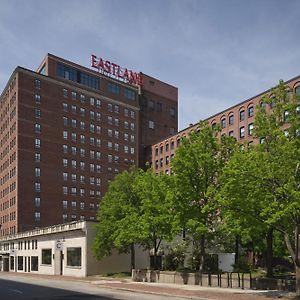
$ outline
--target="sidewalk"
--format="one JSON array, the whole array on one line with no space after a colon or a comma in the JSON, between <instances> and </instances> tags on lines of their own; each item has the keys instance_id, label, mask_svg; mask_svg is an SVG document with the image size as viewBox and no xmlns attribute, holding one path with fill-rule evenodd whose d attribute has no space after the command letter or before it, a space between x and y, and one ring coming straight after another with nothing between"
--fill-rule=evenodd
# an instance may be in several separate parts
<instances>
[{"instance_id":1,"label":"sidewalk","mask_svg":"<svg viewBox=\"0 0 300 300\"><path fill-rule=\"evenodd\" d=\"M209 287L204 287L191 285L169 284L156 283L138 282L133 282L130 280L109 280L106 278L95 280L91 280L91 284L96 284L105 287L115 289L140 292L186 298L186 299L211 300L256 300L285 299L294 299L295 295L291 293L279 291L265 291L247 290L227 288Z\"/></svg>"},{"instance_id":2,"label":"sidewalk","mask_svg":"<svg viewBox=\"0 0 300 300\"><path fill-rule=\"evenodd\" d=\"M62 280L83 282L99 286L100 287L126 291L136 292L166 296L180 297L184 299L211 300L264 300L277 299L290 300L295 299L295 294L281 291L263 291L244 289L246 290L239 289L211 287L204 287L192 285L169 284L142 282L134 282L129 278L114 278L95 276L91 276L83 278L78 277L60 276L22 273L7 273L11 276L20 276L35 278L44 278L48 280Z\"/></svg>"}]
</instances>

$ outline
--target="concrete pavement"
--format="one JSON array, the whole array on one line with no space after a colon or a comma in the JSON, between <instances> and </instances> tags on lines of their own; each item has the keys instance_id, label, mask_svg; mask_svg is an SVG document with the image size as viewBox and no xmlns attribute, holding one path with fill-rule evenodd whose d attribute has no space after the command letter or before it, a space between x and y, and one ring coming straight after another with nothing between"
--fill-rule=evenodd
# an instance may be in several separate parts
<instances>
[{"instance_id":1,"label":"concrete pavement","mask_svg":"<svg viewBox=\"0 0 300 300\"><path fill-rule=\"evenodd\" d=\"M226 288L210 287L204 287L191 285L169 284L156 283L138 282L132 282L131 279L115 279L104 277L94 276L83 278L60 276L52 276L23 273L7 273L11 277L19 277L23 276L32 278L33 279L44 278L51 281L51 279L56 280L62 279L66 281L89 283L100 288L108 288L114 290L124 291L149 294L187 299L210 300L267 300L280 298L285 300L288 299L295 299L295 294L279 291L265 291L247 290Z\"/></svg>"}]
</instances>

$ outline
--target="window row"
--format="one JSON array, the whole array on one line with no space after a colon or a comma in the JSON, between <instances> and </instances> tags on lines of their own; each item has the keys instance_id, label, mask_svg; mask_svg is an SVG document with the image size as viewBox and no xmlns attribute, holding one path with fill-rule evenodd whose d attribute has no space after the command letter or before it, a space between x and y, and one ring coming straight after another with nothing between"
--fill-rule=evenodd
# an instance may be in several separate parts
<instances>
[{"instance_id":1,"label":"window row","mask_svg":"<svg viewBox=\"0 0 300 300\"><path fill-rule=\"evenodd\" d=\"M85 190L84 188L80 188L74 187L63 186L62 189L63 195L66 195L71 194L72 196L76 196L78 195L82 197L86 196L85 195ZM89 190L89 196L92 197L101 197L101 191L97 190Z\"/></svg>"},{"instance_id":2,"label":"window row","mask_svg":"<svg viewBox=\"0 0 300 300\"><path fill-rule=\"evenodd\" d=\"M77 203L77 201L71 201L63 200L62 203L62 208L64 209L68 209L69 207L75 210L78 208L81 210L85 210L86 209L86 205L85 202L81 201L80 203ZM87 207L91 210L96 210L99 208L99 204L97 202L96 206L94 203L89 203L89 207ZM77 205L78 204L80 205Z\"/></svg>"}]
</instances>

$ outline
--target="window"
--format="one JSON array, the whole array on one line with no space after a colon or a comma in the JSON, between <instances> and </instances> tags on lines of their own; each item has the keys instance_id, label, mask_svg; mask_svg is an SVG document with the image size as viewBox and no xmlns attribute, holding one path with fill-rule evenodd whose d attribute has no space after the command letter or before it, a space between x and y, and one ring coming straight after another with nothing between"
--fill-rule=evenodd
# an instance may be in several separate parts
<instances>
[{"instance_id":1,"label":"window","mask_svg":"<svg viewBox=\"0 0 300 300\"><path fill-rule=\"evenodd\" d=\"M63 97L67 98L68 96L68 90L64 88L63 91Z\"/></svg>"},{"instance_id":2,"label":"window","mask_svg":"<svg viewBox=\"0 0 300 300\"><path fill-rule=\"evenodd\" d=\"M245 118L245 111L243 110L242 109L239 113L239 117L240 121L243 121Z\"/></svg>"},{"instance_id":3,"label":"window","mask_svg":"<svg viewBox=\"0 0 300 300\"><path fill-rule=\"evenodd\" d=\"M101 114L97 112L96 113L96 120L99 121L101 120Z\"/></svg>"},{"instance_id":4,"label":"window","mask_svg":"<svg viewBox=\"0 0 300 300\"><path fill-rule=\"evenodd\" d=\"M63 124L64 126L68 126L68 118L67 117L63 117Z\"/></svg>"},{"instance_id":5,"label":"window","mask_svg":"<svg viewBox=\"0 0 300 300\"><path fill-rule=\"evenodd\" d=\"M222 119L221 120L221 127L222 129L226 127L226 119L224 118Z\"/></svg>"},{"instance_id":6,"label":"window","mask_svg":"<svg viewBox=\"0 0 300 300\"><path fill-rule=\"evenodd\" d=\"M63 139L67 140L68 138L68 132L67 131L63 131Z\"/></svg>"},{"instance_id":7,"label":"window","mask_svg":"<svg viewBox=\"0 0 300 300\"><path fill-rule=\"evenodd\" d=\"M41 102L41 96L37 94L35 94L35 102L36 104L40 104Z\"/></svg>"},{"instance_id":8,"label":"window","mask_svg":"<svg viewBox=\"0 0 300 300\"><path fill-rule=\"evenodd\" d=\"M300 86L297 86L295 89L295 94L299 96L300 96Z\"/></svg>"},{"instance_id":9,"label":"window","mask_svg":"<svg viewBox=\"0 0 300 300\"><path fill-rule=\"evenodd\" d=\"M72 94L72 99L75 100L76 100L77 96L76 92L72 91L71 96Z\"/></svg>"},{"instance_id":10,"label":"window","mask_svg":"<svg viewBox=\"0 0 300 300\"><path fill-rule=\"evenodd\" d=\"M234 123L234 115L230 115L228 119L229 125L233 125Z\"/></svg>"},{"instance_id":11,"label":"window","mask_svg":"<svg viewBox=\"0 0 300 300\"><path fill-rule=\"evenodd\" d=\"M98 124L96 127L96 133L99 134L101 133L101 128Z\"/></svg>"},{"instance_id":12,"label":"window","mask_svg":"<svg viewBox=\"0 0 300 300\"><path fill-rule=\"evenodd\" d=\"M248 135L251 136L252 136L253 132L253 127L254 129L253 123L250 123L248 126Z\"/></svg>"},{"instance_id":13,"label":"window","mask_svg":"<svg viewBox=\"0 0 300 300\"><path fill-rule=\"evenodd\" d=\"M149 120L149 127L150 129L154 129L154 125L155 127L154 122L154 121Z\"/></svg>"},{"instance_id":14,"label":"window","mask_svg":"<svg viewBox=\"0 0 300 300\"><path fill-rule=\"evenodd\" d=\"M52 249L42 249L42 264L47 265L51 265L52 263Z\"/></svg>"},{"instance_id":15,"label":"window","mask_svg":"<svg viewBox=\"0 0 300 300\"><path fill-rule=\"evenodd\" d=\"M80 137L80 141L83 145L85 142L85 136L81 134Z\"/></svg>"},{"instance_id":16,"label":"window","mask_svg":"<svg viewBox=\"0 0 300 300\"><path fill-rule=\"evenodd\" d=\"M62 201L63 209L67 209L68 207L68 201L64 200Z\"/></svg>"},{"instance_id":17,"label":"window","mask_svg":"<svg viewBox=\"0 0 300 300\"><path fill-rule=\"evenodd\" d=\"M72 247L68 248L67 249L67 266L77 267L81 267L81 247Z\"/></svg>"},{"instance_id":18,"label":"window","mask_svg":"<svg viewBox=\"0 0 300 300\"><path fill-rule=\"evenodd\" d=\"M126 99L134 101L136 97L136 95L135 91L125 88L124 91L124 95Z\"/></svg>"},{"instance_id":19,"label":"window","mask_svg":"<svg viewBox=\"0 0 300 300\"><path fill-rule=\"evenodd\" d=\"M76 209L76 203L77 205L76 201L72 201L71 206L72 204L72 209Z\"/></svg>"},{"instance_id":20,"label":"window","mask_svg":"<svg viewBox=\"0 0 300 300\"><path fill-rule=\"evenodd\" d=\"M112 125L112 117L110 116L109 115L107 120L109 125Z\"/></svg>"},{"instance_id":21,"label":"window","mask_svg":"<svg viewBox=\"0 0 300 300\"><path fill-rule=\"evenodd\" d=\"M234 131L232 130L233 131L229 131L229 136L232 136L233 138L234 134Z\"/></svg>"},{"instance_id":22,"label":"window","mask_svg":"<svg viewBox=\"0 0 300 300\"><path fill-rule=\"evenodd\" d=\"M40 203L41 201L40 197L35 197L35 207L40 207Z\"/></svg>"},{"instance_id":23,"label":"window","mask_svg":"<svg viewBox=\"0 0 300 300\"><path fill-rule=\"evenodd\" d=\"M125 129L129 129L129 123L126 121L124 121L124 127Z\"/></svg>"},{"instance_id":24,"label":"window","mask_svg":"<svg viewBox=\"0 0 300 300\"><path fill-rule=\"evenodd\" d=\"M40 192L41 190L41 184L36 182L35 185L35 192Z\"/></svg>"},{"instance_id":25,"label":"window","mask_svg":"<svg viewBox=\"0 0 300 300\"><path fill-rule=\"evenodd\" d=\"M124 116L127 117L129 116L129 110L125 108L124 111Z\"/></svg>"},{"instance_id":26,"label":"window","mask_svg":"<svg viewBox=\"0 0 300 300\"><path fill-rule=\"evenodd\" d=\"M240 128L240 137L241 139L245 137L245 127L243 126L241 127Z\"/></svg>"},{"instance_id":27,"label":"window","mask_svg":"<svg viewBox=\"0 0 300 300\"><path fill-rule=\"evenodd\" d=\"M66 195L68 194L68 187L67 186L63 186L63 194Z\"/></svg>"},{"instance_id":28,"label":"window","mask_svg":"<svg viewBox=\"0 0 300 300\"><path fill-rule=\"evenodd\" d=\"M175 117L175 108L170 108L170 115L173 117Z\"/></svg>"},{"instance_id":29,"label":"window","mask_svg":"<svg viewBox=\"0 0 300 300\"><path fill-rule=\"evenodd\" d=\"M80 108L80 115L81 117L85 117L85 109L84 108Z\"/></svg>"},{"instance_id":30,"label":"window","mask_svg":"<svg viewBox=\"0 0 300 300\"><path fill-rule=\"evenodd\" d=\"M40 177L41 175L41 169L37 167L35 169L35 177Z\"/></svg>"},{"instance_id":31,"label":"window","mask_svg":"<svg viewBox=\"0 0 300 300\"><path fill-rule=\"evenodd\" d=\"M76 141L77 140L77 136L76 133L72 133L71 136L72 141Z\"/></svg>"},{"instance_id":32,"label":"window","mask_svg":"<svg viewBox=\"0 0 300 300\"><path fill-rule=\"evenodd\" d=\"M108 91L115 94L119 94L120 90L120 87L118 85L111 82L109 82L108 85Z\"/></svg>"},{"instance_id":33,"label":"window","mask_svg":"<svg viewBox=\"0 0 300 300\"><path fill-rule=\"evenodd\" d=\"M40 212L35 212L34 217L35 217L35 221L40 221Z\"/></svg>"},{"instance_id":34,"label":"window","mask_svg":"<svg viewBox=\"0 0 300 300\"><path fill-rule=\"evenodd\" d=\"M63 166L66 167L68 166L68 159L64 158L63 159Z\"/></svg>"},{"instance_id":35,"label":"window","mask_svg":"<svg viewBox=\"0 0 300 300\"><path fill-rule=\"evenodd\" d=\"M266 106L267 106L266 102L261 102L260 105L262 111L265 111L266 110Z\"/></svg>"},{"instance_id":36,"label":"window","mask_svg":"<svg viewBox=\"0 0 300 300\"><path fill-rule=\"evenodd\" d=\"M134 131L135 127L135 125L136 124L132 123L130 125L131 130Z\"/></svg>"},{"instance_id":37,"label":"window","mask_svg":"<svg viewBox=\"0 0 300 300\"><path fill-rule=\"evenodd\" d=\"M96 107L99 108L101 107L101 101L98 99L96 99Z\"/></svg>"},{"instance_id":38,"label":"window","mask_svg":"<svg viewBox=\"0 0 300 300\"><path fill-rule=\"evenodd\" d=\"M214 121L211 126L213 130L215 127L216 129L216 125L217 125Z\"/></svg>"},{"instance_id":39,"label":"window","mask_svg":"<svg viewBox=\"0 0 300 300\"><path fill-rule=\"evenodd\" d=\"M41 157L40 153L35 153L35 162L40 162L41 161Z\"/></svg>"},{"instance_id":40,"label":"window","mask_svg":"<svg viewBox=\"0 0 300 300\"><path fill-rule=\"evenodd\" d=\"M37 118L41 118L41 110L36 108L35 107L34 113L35 111L35 117Z\"/></svg>"},{"instance_id":41,"label":"window","mask_svg":"<svg viewBox=\"0 0 300 300\"><path fill-rule=\"evenodd\" d=\"M31 271L38 271L38 256L31 256Z\"/></svg>"},{"instance_id":42,"label":"window","mask_svg":"<svg viewBox=\"0 0 300 300\"><path fill-rule=\"evenodd\" d=\"M134 142L135 140L135 136L133 135L131 135L131 142Z\"/></svg>"},{"instance_id":43,"label":"window","mask_svg":"<svg viewBox=\"0 0 300 300\"><path fill-rule=\"evenodd\" d=\"M72 123L71 123L73 128L76 128L77 126L77 121L74 119L72 119Z\"/></svg>"},{"instance_id":44,"label":"window","mask_svg":"<svg viewBox=\"0 0 300 300\"><path fill-rule=\"evenodd\" d=\"M108 109L109 110L107 111L112 112L113 108L112 110L113 107L111 103L108 103L108 107L107 105Z\"/></svg>"},{"instance_id":45,"label":"window","mask_svg":"<svg viewBox=\"0 0 300 300\"><path fill-rule=\"evenodd\" d=\"M17 256L18 268L18 270L23 270L23 256Z\"/></svg>"},{"instance_id":46,"label":"window","mask_svg":"<svg viewBox=\"0 0 300 300\"><path fill-rule=\"evenodd\" d=\"M127 148L129 147L125 145L124 148L124 153L128 153L129 148Z\"/></svg>"},{"instance_id":47,"label":"window","mask_svg":"<svg viewBox=\"0 0 300 300\"><path fill-rule=\"evenodd\" d=\"M81 157L85 157L85 149L80 148L80 155Z\"/></svg>"},{"instance_id":48,"label":"window","mask_svg":"<svg viewBox=\"0 0 300 300\"><path fill-rule=\"evenodd\" d=\"M90 111L90 119L93 120L95 119L95 115L94 111Z\"/></svg>"},{"instance_id":49,"label":"window","mask_svg":"<svg viewBox=\"0 0 300 300\"><path fill-rule=\"evenodd\" d=\"M15 257L14 256L10 256L10 270L13 270L14 272L14 263Z\"/></svg>"},{"instance_id":50,"label":"window","mask_svg":"<svg viewBox=\"0 0 300 300\"><path fill-rule=\"evenodd\" d=\"M134 111L130 111L130 117L133 119L135 119L135 112Z\"/></svg>"},{"instance_id":51,"label":"window","mask_svg":"<svg viewBox=\"0 0 300 300\"><path fill-rule=\"evenodd\" d=\"M77 112L77 107L74 105L71 106L72 112L74 114L78 113Z\"/></svg>"},{"instance_id":52,"label":"window","mask_svg":"<svg viewBox=\"0 0 300 300\"><path fill-rule=\"evenodd\" d=\"M41 133L41 125L36 123L35 126L35 133Z\"/></svg>"},{"instance_id":53,"label":"window","mask_svg":"<svg viewBox=\"0 0 300 300\"><path fill-rule=\"evenodd\" d=\"M72 182L76 182L77 180L77 175L75 174L71 174L71 178Z\"/></svg>"},{"instance_id":54,"label":"window","mask_svg":"<svg viewBox=\"0 0 300 300\"><path fill-rule=\"evenodd\" d=\"M37 79L35 79L35 84L34 82L35 88L36 88L40 89L41 87L41 81Z\"/></svg>"},{"instance_id":55,"label":"window","mask_svg":"<svg viewBox=\"0 0 300 300\"><path fill-rule=\"evenodd\" d=\"M254 116L254 108L255 107L251 106L249 107L248 108L248 117L250 117Z\"/></svg>"},{"instance_id":56,"label":"window","mask_svg":"<svg viewBox=\"0 0 300 300\"><path fill-rule=\"evenodd\" d=\"M115 126L119 126L119 119L116 118L114 121L115 121Z\"/></svg>"},{"instance_id":57,"label":"window","mask_svg":"<svg viewBox=\"0 0 300 300\"><path fill-rule=\"evenodd\" d=\"M63 111L67 112L68 110L68 104L64 103L63 104Z\"/></svg>"},{"instance_id":58,"label":"window","mask_svg":"<svg viewBox=\"0 0 300 300\"><path fill-rule=\"evenodd\" d=\"M128 141L128 139L129 135L126 133L124 133L124 140L127 141Z\"/></svg>"},{"instance_id":59,"label":"window","mask_svg":"<svg viewBox=\"0 0 300 300\"><path fill-rule=\"evenodd\" d=\"M75 155L76 155L77 151L77 148L74 146L72 146L71 149L72 154Z\"/></svg>"}]
</instances>

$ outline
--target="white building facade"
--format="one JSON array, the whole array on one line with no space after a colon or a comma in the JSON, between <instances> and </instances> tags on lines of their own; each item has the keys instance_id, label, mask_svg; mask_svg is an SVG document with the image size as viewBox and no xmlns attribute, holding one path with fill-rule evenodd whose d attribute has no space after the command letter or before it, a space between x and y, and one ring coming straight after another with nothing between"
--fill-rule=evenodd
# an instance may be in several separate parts
<instances>
[{"instance_id":1,"label":"white building facade","mask_svg":"<svg viewBox=\"0 0 300 300\"><path fill-rule=\"evenodd\" d=\"M118 272L131 272L130 258L130 254L119 254L115 252L110 256L99 261L93 256L92 249L92 245L95 234L95 222L83 221L79 221L37 229L0 238L0 270L12 272L28 272L51 275L60 275L82 277L98 274L104 274ZM135 261L136 268L146 268L149 264L149 254L136 247Z\"/></svg>"}]
</instances>

